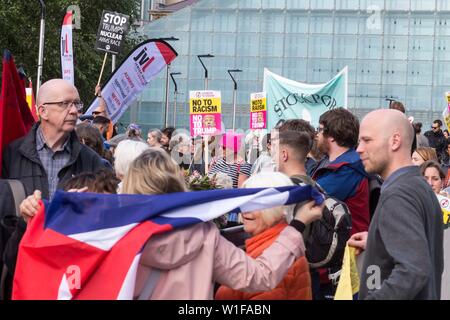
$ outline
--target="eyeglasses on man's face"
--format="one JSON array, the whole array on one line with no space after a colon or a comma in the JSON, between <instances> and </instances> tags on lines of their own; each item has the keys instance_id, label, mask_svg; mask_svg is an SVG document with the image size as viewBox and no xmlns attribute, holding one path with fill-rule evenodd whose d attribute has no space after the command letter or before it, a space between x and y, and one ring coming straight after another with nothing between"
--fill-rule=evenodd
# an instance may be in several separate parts
<instances>
[{"instance_id":1,"label":"eyeglasses on man's face","mask_svg":"<svg viewBox=\"0 0 450 320\"><path fill-rule=\"evenodd\" d=\"M64 110L65 110L71 106L73 105L79 111L81 111L82 110L84 105L83 102L82 102L78 100L73 100L75 101L66 101L48 102L42 104L45 105L56 105L60 108Z\"/></svg>"},{"instance_id":2,"label":"eyeglasses on man's face","mask_svg":"<svg viewBox=\"0 0 450 320\"><path fill-rule=\"evenodd\" d=\"M431 126L431 127L433 130L438 129L439 129L439 126Z\"/></svg>"}]
</instances>

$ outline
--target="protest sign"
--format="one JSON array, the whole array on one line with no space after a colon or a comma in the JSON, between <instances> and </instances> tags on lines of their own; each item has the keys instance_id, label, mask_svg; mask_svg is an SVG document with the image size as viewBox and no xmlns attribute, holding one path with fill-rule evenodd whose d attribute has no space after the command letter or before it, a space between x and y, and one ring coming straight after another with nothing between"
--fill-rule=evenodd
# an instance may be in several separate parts
<instances>
[{"instance_id":1,"label":"protest sign","mask_svg":"<svg viewBox=\"0 0 450 320\"><path fill-rule=\"evenodd\" d=\"M267 69L264 70L264 81L263 86L267 96L267 115L268 119L267 128L271 129L285 120L292 119L303 119L310 122L314 127L318 126L320 116L325 112L332 109L340 107L347 108L348 88L348 68L346 67L341 71L335 77L326 83L322 84L307 84L294 81L280 76L271 72Z\"/></svg>"},{"instance_id":2,"label":"protest sign","mask_svg":"<svg viewBox=\"0 0 450 320\"><path fill-rule=\"evenodd\" d=\"M190 121L191 135L196 136L215 135L221 133L221 91L215 91L203 90L201 91L190 91Z\"/></svg>"},{"instance_id":3,"label":"protest sign","mask_svg":"<svg viewBox=\"0 0 450 320\"><path fill-rule=\"evenodd\" d=\"M163 69L176 58L177 53L166 41L153 39L145 41L138 45L133 50L124 60L111 76L102 89L102 97L105 101L107 114L113 123L116 123L129 106L135 101L137 97L143 90L159 73ZM85 113L86 115L90 115L98 106L100 102L98 97L96 98Z\"/></svg>"},{"instance_id":4,"label":"protest sign","mask_svg":"<svg viewBox=\"0 0 450 320\"><path fill-rule=\"evenodd\" d=\"M267 125L267 114L266 95L264 91L259 93L251 93L250 120L250 129L265 129Z\"/></svg>"},{"instance_id":5,"label":"protest sign","mask_svg":"<svg viewBox=\"0 0 450 320\"><path fill-rule=\"evenodd\" d=\"M96 49L102 51L113 54L119 54L123 46L124 40L129 28L129 16L114 12L104 10L103 12L101 21L98 28L96 45Z\"/></svg>"},{"instance_id":6,"label":"protest sign","mask_svg":"<svg viewBox=\"0 0 450 320\"><path fill-rule=\"evenodd\" d=\"M444 110L443 114L443 118L445 123L448 129L449 127L450 129L450 92L446 92L446 98L447 104Z\"/></svg>"},{"instance_id":7,"label":"protest sign","mask_svg":"<svg viewBox=\"0 0 450 320\"><path fill-rule=\"evenodd\" d=\"M358 292L359 292L360 282L356 259L356 253L355 248L351 247L347 245L345 250L342 269L339 281L334 300L351 300L355 299Z\"/></svg>"},{"instance_id":8,"label":"protest sign","mask_svg":"<svg viewBox=\"0 0 450 320\"><path fill-rule=\"evenodd\" d=\"M62 78L72 84L74 84L74 78L73 51L72 28L72 22L73 16L72 12L67 12L64 18L61 30L61 45L60 49L62 74Z\"/></svg>"}]
</instances>

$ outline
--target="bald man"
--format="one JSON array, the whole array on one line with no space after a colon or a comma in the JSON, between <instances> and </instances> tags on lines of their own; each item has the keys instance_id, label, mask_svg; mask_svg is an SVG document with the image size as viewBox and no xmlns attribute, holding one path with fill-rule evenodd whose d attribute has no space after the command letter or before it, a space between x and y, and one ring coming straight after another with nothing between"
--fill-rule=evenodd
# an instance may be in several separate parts
<instances>
[{"instance_id":1,"label":"bald man","mask_svg":"<svg viewBox=\"0 0 450 320\"><path fill-rule=\"evenodd\" d=\"M435 194L420 173L418 167L412 165L410 152L414 133L406 116L397 110L378 110L370 113L362 120L360 127L358 152L367 172L380 174L384 180L378 205L368 232L353 235L348 244L365 250L365 255L361 278L359 298L383 300L400 299L440 299L441 279L443 268L443 228L442 213Z\"/></svg>"}]
</instances>

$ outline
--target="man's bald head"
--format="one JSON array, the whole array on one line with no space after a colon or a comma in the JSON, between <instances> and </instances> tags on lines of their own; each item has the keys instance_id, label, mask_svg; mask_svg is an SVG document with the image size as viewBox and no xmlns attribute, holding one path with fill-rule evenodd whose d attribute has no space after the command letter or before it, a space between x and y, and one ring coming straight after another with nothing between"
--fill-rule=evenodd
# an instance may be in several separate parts
<instances>
[{"instance_id":1,"label":"man's bald head","mask_svg":"<svg viewBox=\"0 0 450 320\"><path fill-rule=\"evenodd\" d=\"M397 110L393 109L383 109L370 112L363 120L360 127L367 126L374 126L378 132L382 135L387 139L391 137L394 133L398 133L401 137L401 149L406 149L410 154L411 147L413 142L414 134L411 124L405 114Z\"/></svg>"},{"instance_id":2,"label":"man's bald head","mask_svg":"<svg viewBox=\"0 0 450 320\"><path fill-rule=\"evenodd\" d=\"M380 174L385 178L389 176L394 169L411 164L411 148L414 136L414 132L412 127L405 114L397 110L391 109L374 110L366 116L361 123L360 129L359 144L357 151L359 153L367 172Z\"/></svg>"},{"instance_id":3,"label":"man's bald head","mask_svg":"<svg viewBox=\"0 0 450 320\"><path fill-rule=\"evenodd\" d=\"M66 81L62 79L53 79L44 83L39 89L38 95L36 101L38 107L44 103L48 102L61 101L57 100L62 92L66 92L68 91L74 93L78 96L78 92L75 86Z\"/></svg>"}]
</instances>

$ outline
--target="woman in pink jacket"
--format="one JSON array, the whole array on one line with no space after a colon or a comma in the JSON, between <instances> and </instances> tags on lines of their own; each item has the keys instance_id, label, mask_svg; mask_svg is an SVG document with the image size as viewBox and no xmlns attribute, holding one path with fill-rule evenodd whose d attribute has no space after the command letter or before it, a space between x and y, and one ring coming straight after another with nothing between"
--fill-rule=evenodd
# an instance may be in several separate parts
<instances>
[{"instance_id":1,"label":"woman in pink jacket","mask_svg":"<svg viewBox=\"0 0 450 320\"><path fill-rule=\"evenodd\" d=\"M249 257L243 251L221 236L218 229L212 222L199 224L153 237L149 240L143 250L137 275L135 291L135 297L141 299L213 299L214 282L225 285L236 290L253 292L271 290L282 280L289 268L297 258L304 255L305 249L301 233L306 225L320 217L323 210L312 201L297 212L292 224L283 230L277 240L256 259ZM159 194L186 191L184 180L178 167L168 155L159 149L150 149L141 154L131 165L124 180L123 193L134 194Z\"/></svg>"}]
</instances>

